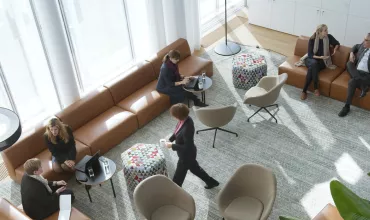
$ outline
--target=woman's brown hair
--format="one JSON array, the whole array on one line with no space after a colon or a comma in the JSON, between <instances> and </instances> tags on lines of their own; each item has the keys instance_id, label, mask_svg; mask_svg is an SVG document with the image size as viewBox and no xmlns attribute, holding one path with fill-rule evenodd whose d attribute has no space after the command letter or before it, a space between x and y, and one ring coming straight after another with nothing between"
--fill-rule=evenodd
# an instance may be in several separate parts
<instances>
[{"instance_id":1,"label":"woman's brown hair","mask_svg":"<svg viewBox=\"0 0 370 220\"><path fill-rule=\"evenodd\" d=\"M28 175L34 175L34 172L38 170L41 166L41 161L37 158L34 158L27 160L24 164L23 166L25 171Z\"/></svg>"},{"instance_id":2,"label":"woman's brown hair","mask_svg":"<svg viewBox=\"0 0 370 220\"><path fill-rule=\"evenodd\" d=\"M59 129L59 131L58 136L66 143L68 143L69 139L69 135L67 131L67 125L66 125L63 123L57 118L52 118L48 123L47 127L46 125L46 130L45 134L47 135L49 140L54 144L56 144L56 137L51 133L50 128L51 127L57 126Z\"/></svg>"},{"instance_id":3,"label":"woman's brown hair","mask_svg":"<svg viewBox=\"0 0 370 220\"><path fill-rule=\"evenodd\" d=\"M180 52L177 50L170 50L164 57L162 61L165 62L169 59L171 58L179 60L180 58Z\"/></svg>"},{"instance_id":4,"label":"woman's brown hair","mask_svg":"<svg viewBox=\"0 0 370 220\"><path fill-rule=\"evenodd\" d=\"M186 105L182 103L180 103L173 105L170 109L170 113L171 115L179 120L183 120L187 118L189 114L189 109Z\"/></svg>"}]
</instances>

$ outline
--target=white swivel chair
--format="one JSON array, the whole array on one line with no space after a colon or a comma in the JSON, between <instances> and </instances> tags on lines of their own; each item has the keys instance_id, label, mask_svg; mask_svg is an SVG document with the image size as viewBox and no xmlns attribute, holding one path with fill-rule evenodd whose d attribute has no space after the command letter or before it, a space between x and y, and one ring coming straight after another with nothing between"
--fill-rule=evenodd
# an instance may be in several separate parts
<instances>
[{"instance_id":1,"label":"white swivel chair","mask_svg":"<svg viewBox=\"0 0 370 220\"><path fill-rule=\"evenodd\" d=\"M237 138L239 134L220 128L221 127L227 125L233 118L236 112L237 104L238 103L233 103L235 104L223 107L209 107L201 108L194 106L193 109L198 119L205 125L212 128L197 130L196 133L203 132L201 131L215 130L213 145L213 149L214 147L217 130L219 130L230 133L235 134Z\"/></svg>"},{"instance_id":2,"label":"white swivel chair","mask_svg":"<svg viewBox=\"0 0 370 220\"><path fill-rule=\"evenodd\" d=\"M147 220L193 220L195 217L196 208L195 207L195 202L192 196L176 184L170 179L165 176L161 175L154 175L144 180L138 184L134 191L134 201L138 209L143 215Z\"/></svg>"},{"instance_id":3,"label":"white swivel chair","mask_svg":"<svg viewBox=\"0 0 370 220\"><path fill-rule=\"evenodd\" d=\"M279 96L282 87L285 83L288 77L289 76L285 73L282 74L277 76L266 76L261 79L257 85L249 89L246 93L244 97L244 103L255 106L260 107L253 115L249 117L247 121L248 121L261 110L264 109L268 113L274 118L277 124L277 120L266 108L274 106L278 107L278 104L275 103Z\"/></svg>"}]
</instances>

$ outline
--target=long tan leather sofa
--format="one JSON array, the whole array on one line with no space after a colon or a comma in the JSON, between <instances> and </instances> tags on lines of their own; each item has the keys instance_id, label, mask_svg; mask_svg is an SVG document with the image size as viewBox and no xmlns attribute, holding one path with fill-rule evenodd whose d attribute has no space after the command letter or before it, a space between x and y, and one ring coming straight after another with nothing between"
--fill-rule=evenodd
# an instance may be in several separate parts
<instances>
[{"instance_id":1,"label":"long tan leather sofa","mask_svg":"<svg viewBox=\"0 0 370 220\"><path fill-rule=\"evenodd\" d=\"M346 64L348 61L351 48L344 46L340 46L338 51L334 55L332 58L333 64L337 66L336 70L331 70L327 68L319 73L319 89L321 94L343 102L346 100L347 94L348 82L350 78L349 74L346 70ZM307 67L298 67L294 65L299 59L307 53L308 49L308 43L309 39L308 37L300 36L297 40L295 48L294 55L288 58L284 63L279 66L278 72L279 74L286 73L288 74L288 79L286 83L294 86L299 88L303 88L305 81L307 71ZM359 99L360 91L361 90L357 90L355 96L352 101L352 104L368 110L370 110L370 95L368 95L363 98ZM308 90L313 91L313 84L312 82Z\"/></svg>"},{"instance_id":2,"label":"long tan leather sofa","mask_svg":"<svg viewBox=\"0 0 370 220\"><path fill-rule=\"evenodd\" d=\"M102 154L107 152L133 133L138 129L142 127L170 107L169 97L159 93L155 90L160 67L164 55L170 50L176 49L180 51L181 55L179 66L180 72L185 75L197 75L206 70L208 76L212 76L212 61L191 55L189 45L185 39L179 39L163 49L146 61L140 64L100 87L55 115L60 119L71 127L76 140L77 156L77 162L86 155L91 155L99 150ZM68 173L55 173L52 169L51 154L47 148L42 135L45 131L45 122L28 131L21 134L21 138L11 147L1 152L2 156L10 177L20 184L20 182L24 172L23 165L26 160L34 157L39 158L42 162L42 166L44 171L43 176L49 180L58 180L62 179L67 180L72 176Z\"/></svg>"},{"instance_id":3,"label":"long tan leather sofa","mask_svg":"<svg viewBox=\"0 0 370 220\"><path fill-rule=\"evenodd\" d=\"M3 220L31 220L24 212L21 205L18 207L16 207L7 200L3 198L0 198L0 219ZM75 208L73 206L71 210L70 220L90 220L90 218L85 215ZM46 220L57 220L59 215L59 211L53 214L45 219Z\"/></svg>"}]
</instances>

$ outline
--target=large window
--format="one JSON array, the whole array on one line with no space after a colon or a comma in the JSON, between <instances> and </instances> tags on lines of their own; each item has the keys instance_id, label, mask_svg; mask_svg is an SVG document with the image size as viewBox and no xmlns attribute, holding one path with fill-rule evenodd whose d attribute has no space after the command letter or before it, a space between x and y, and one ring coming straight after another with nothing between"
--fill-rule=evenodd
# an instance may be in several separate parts
<instances>
[{"instance_id":1,"label":"large window","mask_svg":"<svg viewBox=\"0 0 370 220\"><path fill-rule=\"evenodd\" d=\"M201 33L203 36L205 35L219 26L224 24L225 0L199 0L200 8L201 29ZM228 18L234 16L237 11L241 9L244 5L244 0L227 0L227 8Z\"/></svg>"},{"instance_id":2,"label":"large window","mask_svg":"<svg viewBox=\"0 0 370 220\"><path fill-rule=\"evenodd\" d=\"M78 78L80 81L80 86L82 90L86 91L90 88L100 84L102 79L106 81L110 78L120 73L132 64L133 57L126 17L124 1L120 0L111 0L107 1L97 0L61 0L62 12L64 14L68 28L69 36L72 42L72 51L76 60Z\"/></svg>"},{"instance_id":3,"label":"large window","mask_svg":"<svg viewBox=\"0 0 370 220\"><path fill-rule=\"evenodd\" d=\"M41 115L49 115L59 109L59 104L52 80L50 72L43 48L30 5L28 0L19 0L15 1L5 0L0 0L0 63L2 67L0 85L0 105L10 108L10 97L16 106L16 109L23 123L29 122ZM7 83L7 87L11 92L11 97L7 93L4 83Z\"/></svg>"}]
</instances>

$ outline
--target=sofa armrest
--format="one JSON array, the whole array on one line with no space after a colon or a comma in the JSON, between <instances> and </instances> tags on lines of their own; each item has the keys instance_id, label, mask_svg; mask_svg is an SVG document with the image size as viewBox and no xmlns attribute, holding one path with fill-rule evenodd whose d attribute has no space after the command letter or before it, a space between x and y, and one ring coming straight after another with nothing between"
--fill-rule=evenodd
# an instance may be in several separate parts
<instances>
[{"instance_id":1,"label":"sofa armrest","mask_svg":"<svg viewBox=\"0 0 370 220\"><path fill-rule=\"evenodd\" d=\"M33 157L48 148L47 147L44 140L43 135L45 131L45 127L40 124L33 129L22 133L20 139L13 145L5 150L1 152L5 165L8 171L9 176L13 179L15 179L15 169L23 165L25 161Z\"/></svg>"},{"instance_id":2,"label":"sofa armrest","mask_svg":"<svg viewBox=\"0 0 370 220\"><path fill-rule=\"evenodd\" d=\"M3 198L0 198L0 219L5 220L32 220L20 210L12 204L7 200Z\"/></svg>"}]
</instances>

